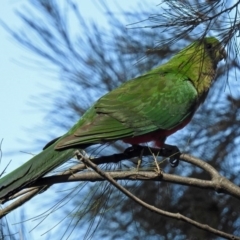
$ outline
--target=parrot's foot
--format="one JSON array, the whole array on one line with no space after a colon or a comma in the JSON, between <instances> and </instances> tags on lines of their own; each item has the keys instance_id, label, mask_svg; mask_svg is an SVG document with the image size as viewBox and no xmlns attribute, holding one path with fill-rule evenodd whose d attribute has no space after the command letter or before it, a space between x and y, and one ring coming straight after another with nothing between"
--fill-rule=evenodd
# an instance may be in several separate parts
<instances>
[{"instance_id":1,"label":"parrot's foot","mask_svg":"<svg viewBox=\"0 0 240 240\"><path fill-rule=\"evenodd\" d=\"M162 149L161 147L162 155L170 158L169 159L169 160L172 167L177 167L179 163L179 160L181 152L180 151L178 147L173 145L164 144L163 147Z\"/></svg>"},{"instance_id":2,"label":"parrot's foot","mask_svg":"<svg viewBox=\"0 0 240 240\"><path fill-rule=\"evenodd\" d=\"M140 153L141 158L143 156L153 155L154 153L155 157L157 155L165 157L170 158L169 160L172 167L177 167L179 163L179 160L181 152L180 151L177 146L165 144L161 147L163 148L152 148L147 146L135 145L131 145L133 146L125 150L125 153L131 155L132 152L140 152ZM140 166L138 163L138 167Z\"/></svg>"},{"instance_id":3,"label":"parrot's foot","mask_svg":"<svg viewBox=\"0 0 240 240\"><path fill-rule=\"evenodd\" d=\"M139 172L140 167L142 163L142 157L145 155L146 151L146 147L140 146L142 145L133 144L132 147L126 149L124 153L128 155L134 152L139 153L139 157L137 161L136 171ZM147 149L147 152L149 152L149 149Z\"/></svg>"}]
</instances>

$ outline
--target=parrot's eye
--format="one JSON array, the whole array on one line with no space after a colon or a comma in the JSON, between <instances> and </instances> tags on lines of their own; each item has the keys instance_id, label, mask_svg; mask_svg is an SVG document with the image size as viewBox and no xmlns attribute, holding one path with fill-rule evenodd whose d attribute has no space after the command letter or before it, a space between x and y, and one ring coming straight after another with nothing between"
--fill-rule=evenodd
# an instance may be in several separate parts
<instances>
[{"instance_id":1,"label":"parrot's eye","mask_svg":"<svg viewBox=\"0 0 240 240\"><path fill-rule=\"evenodd\" d=\"M212 48L212 44L207 44L206 47L207 49L211 49Z\"/></svg>"}]
</instances>

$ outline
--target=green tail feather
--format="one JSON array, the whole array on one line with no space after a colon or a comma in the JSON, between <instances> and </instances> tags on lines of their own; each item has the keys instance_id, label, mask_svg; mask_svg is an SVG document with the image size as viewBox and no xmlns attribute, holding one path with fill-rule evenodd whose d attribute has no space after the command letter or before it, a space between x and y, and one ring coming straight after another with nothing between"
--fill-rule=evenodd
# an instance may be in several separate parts
<instances>
[{"instance_id":1,"label":"green tail feather","mask_svg":"<svg viewBox=\"0 0 240 240\"><path fill-rule=\"evenodd\" d=\"M40 177L44 175L73 157L76 150L75 148L68 149L64 149L64 151L55 151L54 148L56 143L51 145L46 149L40 153L18 168L11 172L7 175L0 179L0 199L10 195L28 185L33 182Z\"/></svg>"}]
</instances>

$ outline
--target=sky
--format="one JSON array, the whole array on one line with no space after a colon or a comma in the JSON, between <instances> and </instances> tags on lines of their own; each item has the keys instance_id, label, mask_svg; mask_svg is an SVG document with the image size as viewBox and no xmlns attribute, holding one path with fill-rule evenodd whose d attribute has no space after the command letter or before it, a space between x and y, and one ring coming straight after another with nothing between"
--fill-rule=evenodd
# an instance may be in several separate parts
<instances>
[{"instance_id":1,"label":"sky","mask_svg":"<svg viewBox=\"0 0 240 240\"><path fill-rule=\"evenodd\" d=\"M12 160L11 164L7 171L14 169L30 158L27 154L20 152L26 150L26 144L29 144L38 138L32 140L31 137L34 133L34 126L44 126L44 116L47 114L39 109L34 109L30 103L32 98L39 97L45 90L44 85L57 91L59 87L56 81L49 81L58 75L46 75L42 69L31 67L30 60L35 55L15 41L5 29L0 26L0 37L1 41L0 54L0 74L1 78L0 83L0 140L3 140L1 148L2 152L1 168L4 168L9 161ZM28 6L27 1L6 0L1 2L0 15L0 19L6 23L13 29L17 29L21 28L21 23L15 13L16 10ZM103 13L99 11L99 5L97 5L97 0L89 0L81 3L80 10L85 18L96 20L101 25L105 26L107 23ZM120 7L124 10L133 11L137 6L138 0L121 0ZM112 11L117 13L120 11L114 1L107 0L108 6ZM34 239L45 239L45 235L40 238L40 230L35 230L31 233ZM148 0L149 6L155 6L159 4L160 0ZM27 213L32 211L31 203L26 205ZM41 150L42 146L38 146L35 153ZM10 219L18 214L14 213L8 218ZM29 146L27 148L32 149Z\"/></svg>"}]
</instances>

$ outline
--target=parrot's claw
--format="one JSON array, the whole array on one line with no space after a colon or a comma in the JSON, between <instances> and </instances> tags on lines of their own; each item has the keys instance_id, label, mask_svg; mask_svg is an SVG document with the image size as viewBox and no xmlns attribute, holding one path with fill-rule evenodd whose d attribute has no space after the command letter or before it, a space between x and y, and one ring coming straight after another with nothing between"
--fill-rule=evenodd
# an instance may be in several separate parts
<instances>
[{"instance_id":1,"label":"parrot's claw","mask_svg":"<svg viewBox=\"0 0 240 240\"><path fill-rule=\"evenodd\" d=\"M177 167L179 164L180 155L181 153L178 147L173 145L164 144L161 149L154 148L150 148L146 146L136 145L131 145L133 146L125 150L126 155L127 154L130 153L134 151L140 151L140 156L141 156L140 160L145 153L149 153L159 155L164 157L169 158L169 160L172 168L173 167ZM144 153L143 151L144 149Z\"/></svg>"},{"instance_id":2,"label":"parrot's claw","mask_svg":"<svg viewBox=\"0 0 240 240\"><path fill-rule=\"evenodd\" d=\"M180 151L178 147L173 145L164 144L163 148L162 150L165 156L168 157L169 157L169 160L172 168L173 166L174 168L178 166L179 164L179 160L181 152Z\"/></svg>"},{"instance_id":3,"label":"parrot's claw","mask_svg":"<svg viewBox=\"0 0 240 240\"><path fill-rule=\"evenodd\" d=\"M170 157L170 161L169 159L171 166L172 167L174 168L177 167L179 163L179 159L177 159L174 157Z\"/></svg>"}]
</instances>

